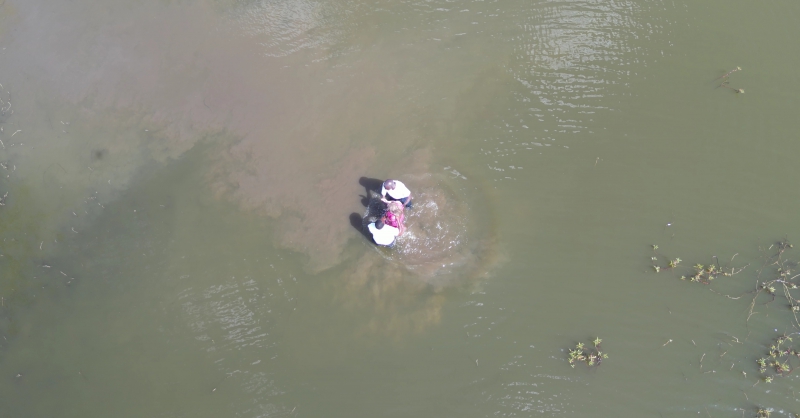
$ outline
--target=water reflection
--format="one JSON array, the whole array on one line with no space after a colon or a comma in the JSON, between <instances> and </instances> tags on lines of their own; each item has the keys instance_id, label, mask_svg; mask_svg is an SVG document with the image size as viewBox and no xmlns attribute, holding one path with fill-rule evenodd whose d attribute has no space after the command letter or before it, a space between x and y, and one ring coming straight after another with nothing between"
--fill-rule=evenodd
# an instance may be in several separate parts
<instances>
[{"instance_id":1,"label":"water reflection","mask_svg":"<svg viewBox=\"0 0 800 418\"><path fill-rule=\"evenodd\" d=\"M271 0L258 0L254 1L241 1L229 12L239 28L249 35L257 38L264 48L266 56L279 57L288 55L302 50L319 49L325 50L340 41L346 30L348 23L347 15L353 12L347 9L347 3L325 2L310 0L289 1Z\"/></svg>"},{"instance_id":2,"label":"water reflection","mask_svg":"<svg viewBox=\"0 0 800 418\"><path fill-rule=\"evenodd\" d=\"M647 2L610 1L599 2L579 1L543 1L518 14L520 31L513 42L512 60L507 69L517 84L509 92L511 111L492 122L493 129L483 132L486 142L482 150L488 167L498 180L514 180L516 171L529 165L530 160L550 147L568 149L594 137L598 129L598 123L605 115L618 110L618 104L623 97L634 93L629 90L632 80L644 77L639 72L661 58L654 46L669 34L670 25L667 19L659 16L666 6L659 1Z\"/></svg>"}]
</instances>

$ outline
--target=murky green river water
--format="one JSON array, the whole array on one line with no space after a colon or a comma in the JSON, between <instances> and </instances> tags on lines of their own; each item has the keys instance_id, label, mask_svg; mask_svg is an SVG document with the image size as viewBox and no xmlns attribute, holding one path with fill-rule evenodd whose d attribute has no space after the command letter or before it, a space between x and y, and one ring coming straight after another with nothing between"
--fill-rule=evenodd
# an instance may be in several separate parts
<instances>
[{"instance_id":1,"label":"murky green river water","mask_svg":"<svg viewBox=\"0 0 800 418\"><path fill-rule=\"evenodd\" d=\"M0 5L0 250L0 415L11 417L479 417L491 416L746 417L772 407L774 417L800 413L797 376L757 365L776 337L800 331L785 295L800 296L780 281L773 297L755 286L776 279L778 265L795 270L791 248L775 260L776 241L798 237L797 122L798 1L465 1L79 0L60 2L4 0ZM371 182L390 177L403 180L417 196L408 217L409 232L391 252L375 248L357 229ZM569 367L568 349L599 336L608 358L598 367ZM697 263L746 269L706 284L678 280ZM672 271L666 264L677 256L684 260Z\"/></svg>"}]
</instances>

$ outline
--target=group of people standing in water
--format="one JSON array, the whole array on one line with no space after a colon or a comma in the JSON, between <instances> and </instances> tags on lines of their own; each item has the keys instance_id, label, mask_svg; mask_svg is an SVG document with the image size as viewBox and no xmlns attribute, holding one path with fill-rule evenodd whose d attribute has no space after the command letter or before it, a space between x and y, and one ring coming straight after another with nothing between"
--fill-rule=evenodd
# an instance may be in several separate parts
<instances>
[{"instance_id":1,"label":"group of people standing in water","mask_svg":"<svg viewBox=\"0 0 800 418\"><path fill-rule=\"evenodd\" d=\"M412 206L412 198L410 190L400 181L390 179L383 182L381 190L381 200L384 205L384 210L382 216L374 222L369 224L367 227L377 245L391 247L395 244L396 238L402 235L405 231L405 209Z\"/></svg>"}]
</instances>

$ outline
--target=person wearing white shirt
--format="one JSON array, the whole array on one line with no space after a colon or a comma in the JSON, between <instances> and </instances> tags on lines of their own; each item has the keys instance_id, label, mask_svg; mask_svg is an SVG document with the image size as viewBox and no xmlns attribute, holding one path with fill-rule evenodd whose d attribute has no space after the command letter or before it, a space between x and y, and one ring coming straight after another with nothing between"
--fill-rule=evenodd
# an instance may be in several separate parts
<instances>
[{"instance_id":1,"label":"person wearing white shirt","mask_svg":"<svg viewBox=\"0 0 800 418\"><path fill-rule=\"evenodd\" d=\"M381 220L369 224L367 229L371 232L374 242L378 245L390 247L394 245L396 237L400 234L400 230L397 228L386 224Z\"/></svg>"},{"instance_id":2,"label":"person wearing white shirt","mask_svg":"<svg viewBox=\"0 0 800 418\"><path fill-rule=\"evenodd\" d=\"M410 190L401 181L389 179L383 182L381 192L382 200L387 203L390 200L400 201L406 207L410 207L412 198ZM387 193L389 197L387 200Z\"/></svg>"}]
</instances>

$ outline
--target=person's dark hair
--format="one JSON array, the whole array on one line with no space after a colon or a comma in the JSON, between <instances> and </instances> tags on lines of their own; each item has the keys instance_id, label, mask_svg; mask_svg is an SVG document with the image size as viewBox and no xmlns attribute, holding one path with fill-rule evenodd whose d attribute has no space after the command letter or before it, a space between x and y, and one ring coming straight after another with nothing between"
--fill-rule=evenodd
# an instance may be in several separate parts
<instances>
[{"instance_id":1,"label":"person's dark hair","mask_svg":"<svg viewBox=\"0 0 800 418\"><path fill-rule=\"evenodd\" d=\"M385 225L384 224L383 220L380 219L375 222L376 229L383 229L381 228Z\"/></svg>"},{"instance_id":2,"label":"person's dark hair","mask_svg":"<svg viewBox=\"0 0 800 418\"><path fill-rule=\"evenodd\" d=\"M388 190L394 190L395 188L395 184L394 180L389 179L384 182L383 187Z\"/></svg>"}]
</instances>

